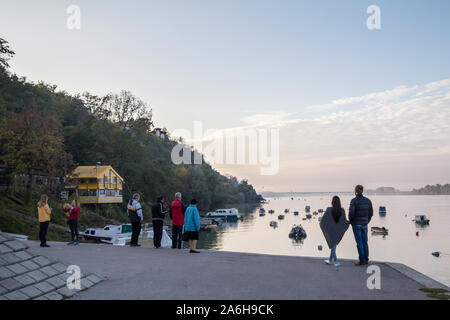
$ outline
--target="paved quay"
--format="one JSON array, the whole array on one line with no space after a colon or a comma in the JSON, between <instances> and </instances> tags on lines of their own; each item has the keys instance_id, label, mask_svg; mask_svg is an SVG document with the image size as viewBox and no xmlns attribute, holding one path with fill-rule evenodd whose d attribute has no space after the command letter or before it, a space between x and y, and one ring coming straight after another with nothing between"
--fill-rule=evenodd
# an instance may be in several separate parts
<instances>
[{"instance_id":1,"label":"paved quay","mask_svg":"<svg viewBox=\"0 0 450 320\"><path fill-rule=\"evenodd\" d=\"M40 248L37 242L27 241L27 245L36 253L49 257L66 265L79 265L82 272L89 270L106 280L72 296L71 299L91 300L106 299L167 299L172 300L193 299L220 300L243 299L281 299L285 300L298 299L370 299L376 300L399 299L429 299L418 289L426 287L446 287L434 280L402 264L372 262L381 268L381 289L368 290L366 282L369 276L366 267L358 267L354 265L355 261L341 260L342 265L338 268L326 265L322 259L303 257L281 256L215 251L203 251L199 254L190 254L187 250L120 247L107 245L85 244L75 247L69 247L64 243L49 243L52 248Z\"/></svg>"}]
</instances>

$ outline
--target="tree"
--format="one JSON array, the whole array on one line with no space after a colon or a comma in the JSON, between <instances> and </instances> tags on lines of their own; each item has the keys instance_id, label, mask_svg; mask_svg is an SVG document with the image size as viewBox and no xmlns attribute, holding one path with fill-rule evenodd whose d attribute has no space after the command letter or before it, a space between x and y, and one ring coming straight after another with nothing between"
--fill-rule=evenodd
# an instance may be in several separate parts
<instances>
[{"instance_id":1,"label":"tree","mask_svg":"<svg viewBox=\"0 0 450 320\"><path fill-rule=\"evenodd\" d=\"M16 115L10 117L0 125L0 158L12 172L14 176L22 174L27 176L27 190L31 189L33 175L44 175L49 181L57 177L61 178L67 175L72 170L74 166L71 155L65 152L64 148L63 139L59 132L59 123L53 118L42 113L36 109L32 108L23 111Z\"/></svg>"},{"instance_id":2,"label":"tree","mask_svg":"<svg viewBox=\"0 0 450 320\"><path fill-rule=\"evenodd\" d=\"M0 39L0 67L6 68L10 68L9 67L8 61L14 56L15 52L10 49L7 41L1 38Z\"/></svg>"}]
</instances>

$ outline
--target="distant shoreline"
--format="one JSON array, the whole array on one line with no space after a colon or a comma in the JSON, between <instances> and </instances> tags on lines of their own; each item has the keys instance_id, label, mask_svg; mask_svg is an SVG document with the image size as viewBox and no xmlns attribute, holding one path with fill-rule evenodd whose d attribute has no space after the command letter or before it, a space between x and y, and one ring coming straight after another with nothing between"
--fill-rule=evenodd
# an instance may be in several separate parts
<instances>
[{"instance_id":1,"label":"distant shoreline","mask_svg":"<svg viewBox=\"0 0 450 320\"><path fill-rule=\"evenodd\" d=\"M284 192L277 193L267 192L262 192L261 195L266 198L283 197L294 197L317 196L324 195L322 196L341 195L347 195L352 196L355 194L352 192L291 192L293 193L288 192L284 193ZM365 192L364 194L372 196L374 195L383 196L406 196L404 195L413 196L450 196L450 194L418 194L411 192L386 193L385 193Z\"/></svg>"}]
</instances>

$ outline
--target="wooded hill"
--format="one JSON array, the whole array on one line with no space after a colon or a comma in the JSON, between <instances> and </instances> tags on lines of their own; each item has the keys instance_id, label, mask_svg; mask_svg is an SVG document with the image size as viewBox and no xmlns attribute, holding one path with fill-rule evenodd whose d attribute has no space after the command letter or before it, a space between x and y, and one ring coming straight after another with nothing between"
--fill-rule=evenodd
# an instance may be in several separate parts
<instances>
[{"instance_id":1,"label":"wooded hill","mask_svg":"<svg viewBox=\"0 0 450 320\"><path fill-rule=\"evenodd\" d=\"M169 138L162 140L151 132L153 127L152 108L128 91L101 97L88 93L73 95L63 91L58 91L56 86L42 82L34 83L9 71L8 61L14 54L5 40L0 39L0 161L6 165L12 175L42 175L48 177L62 177L71 172L76 165L95 165L98 161L105 165L111 165L125 179L124 202L135 192L141 193L144 201L147 205L155 201L156 197L162 195L171 200L176 192L182 192L185 201L195 197L198 201L200 210L216 209L231 204L256 203L263 199L246 180L239 181L234 177L227 177L214 170L207 162L200 165L174 165L171 160L171 150L177 142ZM60 186L47 191L56 195ZM50 189L50 185L42 187Z\"/></svg>"}]
</instances>

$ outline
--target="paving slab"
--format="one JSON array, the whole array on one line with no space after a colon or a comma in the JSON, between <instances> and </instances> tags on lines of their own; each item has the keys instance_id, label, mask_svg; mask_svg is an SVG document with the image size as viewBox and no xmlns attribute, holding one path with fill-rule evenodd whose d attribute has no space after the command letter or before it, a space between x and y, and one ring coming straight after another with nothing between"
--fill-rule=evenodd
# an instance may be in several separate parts
<instances>
[{"instance_id":1,"label":"paving slab","mask_svg":"<svg viewBox=\"0 0 450 320\"><path fill-rule=\"evenodd\" d=\"M33 270L35 271L28 272L27 275L29 276L38 282L39 282L47 278L48 278L48 276L40 271L38 270Z\"/></svg>"},{"instance_id":2,"label":"paving slab","mask_svg":"<svg viewBox=\"0 0 450 320\"><path fill-rule=\"evenodd\" d=\"M81 290L86 290L93 286L95 284L86 278L82 278L81 281Z\"/></svg>"},{"instance_id":3,"label":"paving slab","mask_svg":"<svg viewBox=\"0 0 450 320\"><path fill-rule=\"evenodd\" d=\"M15 273L10 270L5 266L1 266L3 267L0 267L0 280L6 279L11 277L15 275Z\"/></svg>"},{"instance_id":4,"label":"paving slab","mask_svg":"<svg viewBox=\"0 0 450 320\"><path fill-rule=\"evenodd\" d=\"M0 281L0 286L4 287L5 288L9 291L11 291L19 288L23 286L20 282L12 278L10 278Z\"/></svg>"},{"instance_id":5,"label":"paving slab","mask_svg":"<svg viewBox=\"0 0 450 320\"><path fill-rule=\"evenodd\" d=\"M9 300L30 300L28 299L30 298L21 292L17 290L9 293L3 296L5 297Z\"/></svg>"},{"instance_id":6,"label":"paving slab","mask_svg":"<svg viewBox=\"0 0 450 320\"><path fill-rule=\"evenodd\" d=\"M27 286L36 283L36 280L26 274L22 274L24 275L20 275L13 278L14 279L22 284L22 285Z\"/></svg>"},{"instance_id":7,"label":"paving slab","mask_svg":"<svg viewBox=\"0 0 450 320\"><path fill-rule=\"evenodd\" d=\"M17 264L14 264L6 266L6 268L13 272L14 272L15 275L19 275L27 272L29 270L23 266L19 263L15 263Z\"/></svg>"},{"instance_id":8,"label":"paving slab","mask_svg":"<svg viewBox=\"0 0 450 320\"><path fill-rule=\"evenodd\" d=\"M17 257L21 259L22 261L31 259L32 257L29 253L23 250L21 251L19 251L14 253Z\"/></svg>"},{"instance_id":9,"label":"paving slab","mask_svg":"<svg viewBox=\"0 0 450 320\"><path fill-rule=\"evenodd\" d=\"M2 266L8 264L6 260L4 260L0 255L0 266Z\"/></svg>"},{"instance_id":10,"label":"paving slab","mask_svg":"<svg viewBox=\"0 0 450 320\"><path fill-rule=\"evenodd\" d=\"M86 277L87 279L88 280L94 284L100 283L100 282L104 280L100 277L94 274L91 274Z\"/></svg>"},{"instance_id":11,"label":"paving slab","mask_svg":"<svg viewBox=\"0 0 450 320\"><path fill-rule=\"evenodd\" d=\"M64 287L62 288L57 290L57 292L63 296L65 298L69 298L73 296L77 293L77 290L71 290L66 287Z\"/></svg>"},{"instance_id":12,"label":"paving slab","mask_svg":"<svg viewBox=\"0 0 450 320\"><path fill-rule=\"evenodd\" d=\"M51 262L50 260L43 256L38 256L32 259L32 261L36 263L41 267L43 267L51 264Z\"/></svg>"},{"instance_id":13,"label":"paving slab","mask_svg":"<svg viewBox=\"0 0 450 320\"><path fill-rule=\"evenodd\" d=\"M28 297L28 298L33 299L44 294L44 293L35 286L29 286L18 290L22 293Z\"/></svg>"},{"instance_id":14,"label":"paving slab","mask_svg":"<svg viewBox=\"0 0 450 320\"><path fill-rule=\"evenodd\" d=\"M62 273L58 271L51 266L47 266L40 269L40 271L44 273L48 276L51 277L59 274Z\"/></svg>"},{"instance_id":15,"label":"paving slab","mask_svg":"<svg viewBox=\"0 0 450 320\"><path fill-rule=\"evenodd\" d=\"M12 249L13 251L17 251L22 250L27 248L27 246L23 241L19 240L10 240L12 241L7 241L2 244L5 245Z\"/></svg>"},{"instance_id":16,"label":"paving slab","mask_svg":"<svg viewBox=\"0 0 450 320\"><path fill-rule=\"evenodd\" d=\"M9 252L13 252L13 250L9 247L4 244L0 244L0 254L4 254Z\"/></svg>"},{"instance_id":17,"label":"paving slab","mask_svg":"<svg viewBox=\"0 0 450 320\"><path fill-rule=\"evenodd\" d=\"M47 294L43 297L45 297L49 300L63 300L63 296L60 294L56 292L52 292Z\"/></svg>"},{"instance_id":18,"label":"paving slab","mask_svg":"<svg viewBox=\"0 0 450 320\"><path fill-rule=\"evenodd\" d=\"M46 280L46 281L52 285L56 288L61 288L65 286L66 286L66 282L61 279L57 276L51 278Z\"/></svg>"},{"instance_id":19,"label":"paving slab","mask_svg":"<svg viewBox=\"0 0 450 320\"><path fill-rule=\"evenodd\" d=\"M62 263L59 262L51 266L55 269L60 273L64 273L68 270L67 269L68 266Z\"/></svg>"},{"instance_id":20,"label":"paving slab","mask_svg":"<svg viewBox=\"0 0 450 320\"><path fill-rule=\"evenodd\" d=\"M15 254L11 252L12 253L8 253L4 254L1 256L3 260L4 260L8 263L6 264L11 264L16 263L21 261L21 259L15 255Z\"/></svg>"},{"instance_id":21,"label":"paving slab","mask_svg":"<svg viewBox=\"0 0 450 320\"><path fill-rule=\"evenodd\" d=\"M56 289L55 287L46 281L42 282L41 282L34 285L35 287L44 293L49 293L47 292L55 291Z\"/></svg>"},{"instance_id":22,"label":"paving slab","mask_svg":"<svg viewBox=\"0 0 450 320\"><path fill-rule=\"evenodd\" d=\"M9 290L5 288L2 286L0 286L0 296L3 294L8 292Z\"/></svg>"},{"instance_id":23,"label":"paving slab","mask_svg":"<svg viewBox=\"0 0 450 320\"><path fill-rule=\"evenodd\" d=\"M0 236L0 244L8 240L10 240L5 237L6 236L0 235Z\"/></svg>"},{"instance_id":24,"label":"paving slab","mask_svg":"<svg viewBox=\"0 0 450 320\"><path fill-rule=\"evenodd\" d=\"M30 260L26 261L19 263L26 268L26 269L31 271L34 270L39 269L40 267L39 265Z\"/></svg>"}]
</instances>

